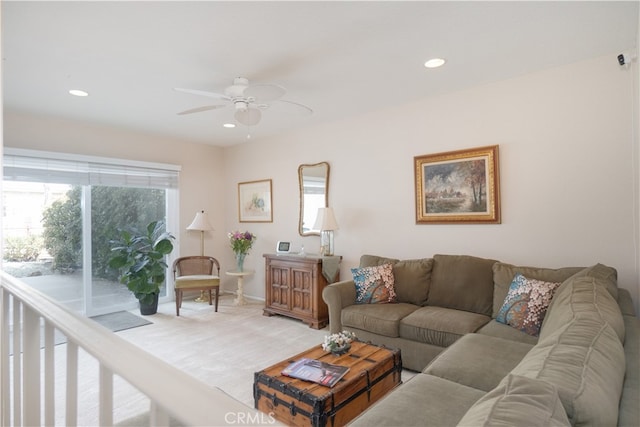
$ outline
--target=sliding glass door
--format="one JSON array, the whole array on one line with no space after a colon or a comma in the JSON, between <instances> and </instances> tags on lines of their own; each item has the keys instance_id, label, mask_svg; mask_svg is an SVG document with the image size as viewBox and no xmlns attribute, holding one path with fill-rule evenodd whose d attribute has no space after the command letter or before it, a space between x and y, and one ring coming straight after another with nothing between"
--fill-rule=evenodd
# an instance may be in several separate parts
<instances>
[{"instance_id":1,"label":"sliding glass door","mask_svg":"<svg viewBox=\"0 0 640 427\"><path fill-rule=\"evenodd\" d=\"M42 172L42 162L36 162L39 168L21 166L26 160L11 158L7 163L5 154L5 179L3 183L3 269L73 310L90 316L135 308L138 302L128 289L117 280L117 272L107 266L111 251L111 240L116 239L121 229L144 229L150 221L165 220L170 228L176 223L177 173L172 171L168 175L172 179L154 179L163 174L155 170L129 166L125 171L121 165L100 168L101 175L91 175L85 181L86 173L77 175L77 160L57 167L57 173ZM169 300L166 284L161 291L161 301ZM108 168L109 174L103 174Z\"/></svg>"}]
</instances>

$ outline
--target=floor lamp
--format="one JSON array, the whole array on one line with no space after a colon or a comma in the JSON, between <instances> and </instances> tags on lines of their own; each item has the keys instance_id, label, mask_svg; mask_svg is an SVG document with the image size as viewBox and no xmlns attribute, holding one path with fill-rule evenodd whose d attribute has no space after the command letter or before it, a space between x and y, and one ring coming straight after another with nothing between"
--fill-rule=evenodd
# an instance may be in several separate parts
<instances>
[{"instance_id":1,"label":"floor lamp","mask_svg":"<svg viewBox=\"0 0 640 427\"><path fill-rule=\"evenodd\" d=\"M213 229L209 222L207 214L202 210L201 212L197 212L195 217L191 224L187 228L187 230L192 231L200 231L201 235L201 256L204 256L204 235L205 231L213 230ZM209 302L208 295L205 295L204 291L201 291L200 297L199 297L194 301L199 302Z\"/></svg>"}]
</instances>

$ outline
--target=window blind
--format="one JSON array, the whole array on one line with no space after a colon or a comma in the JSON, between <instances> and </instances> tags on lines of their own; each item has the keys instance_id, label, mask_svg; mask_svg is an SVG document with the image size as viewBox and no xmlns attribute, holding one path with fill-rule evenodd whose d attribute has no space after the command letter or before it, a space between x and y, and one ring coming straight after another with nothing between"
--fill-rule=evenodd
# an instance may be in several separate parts
<instances>
[{"instance_id":1,"label":"window blind","mask_svg":"<svg viewBox=\"0 0 640 427\"><path fill-rule=\"evenodd\" d=\"M77 156L27 150L19 150L6 148L3 158L3 175L5 180L56 183L79 185L111 186L166 189L178 187L178 182L180 167L176 165L160 164L83 156Z\"/></svg>"}]
</instances>

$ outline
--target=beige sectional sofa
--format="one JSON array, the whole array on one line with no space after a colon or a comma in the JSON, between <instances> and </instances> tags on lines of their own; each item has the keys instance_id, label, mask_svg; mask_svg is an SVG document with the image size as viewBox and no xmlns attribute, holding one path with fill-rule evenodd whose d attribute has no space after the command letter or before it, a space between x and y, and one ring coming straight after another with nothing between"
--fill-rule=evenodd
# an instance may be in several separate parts
<instances>
[{"instance_id":1,"label":"beige sectional sofa","mask_svg":"<svg viewBox=\"0 0 640 427\"><path fill-rule=\"evenodd\" d=\"M640 322L635 315L629 292L618 287L615 269L599 264L588 268L576 267L553 269L516 266L488 259L462 255L436 255L432 258L404 261L368 255L361 257L361 267L392 264L398 302L391 304L355 304L356 290L353 281L348 280L329 285L322 294L328 305L331 331L352 330L359 339L402 349L403 366L421 372L393 391L355 420L352 425L422 425L551 425L640 426ZM537 337L495 321L516 273L538 280L563 283L555 290Z\"/></svg>"}]
</instances>

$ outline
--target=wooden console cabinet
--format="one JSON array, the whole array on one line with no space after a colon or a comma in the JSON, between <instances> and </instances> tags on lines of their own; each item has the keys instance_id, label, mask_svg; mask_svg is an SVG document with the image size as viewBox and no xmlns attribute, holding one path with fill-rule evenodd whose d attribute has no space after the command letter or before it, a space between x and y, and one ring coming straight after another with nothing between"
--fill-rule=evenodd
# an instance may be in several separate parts
<instances>
[{"instance_id":1,"label":"wooden console cabinet","mask_svg":"<svg viewBox=\"0 0 640 427\"><path fill-rule=\"evenodd\" d=\"M328 308L322 297L322 291L328 283L322 273L323 257L287 255L265 254L265 276L266 286L264 316L270 316L276 314L283 315L301 320L313 328L320 329L326 326L328 322ZM339 271L335 280L339 281Z\"/></svg>"}]
</instances>

